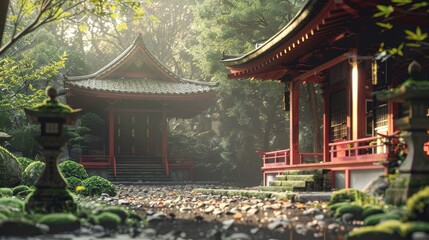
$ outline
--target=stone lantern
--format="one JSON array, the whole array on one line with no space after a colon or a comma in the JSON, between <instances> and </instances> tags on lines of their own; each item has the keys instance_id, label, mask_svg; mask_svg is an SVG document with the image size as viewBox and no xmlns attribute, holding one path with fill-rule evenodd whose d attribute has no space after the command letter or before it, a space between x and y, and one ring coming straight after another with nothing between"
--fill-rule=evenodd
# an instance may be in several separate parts
<instances>
[{"instance_id":1,"label":"stone lantern","mask_svg":"<svg viewBox=\"0 0 429 240\"><path fill-rule=\"evenodd\" d=\"M40 178L36 184L36 190L28 197L26 205L26 211L40 213L65 212L76 212L76 204L72 194L67 189L67 185L58 169L57 158L60 153L62 148L69 139L63 135L63 128L64 124L73 125L75 124L80 113L81 109L73 110L68 106L60 103L56 100L57 92L55 88L50 87L45 91L49 99L31 109L24 109L30 124L41 124L41 135L36 137L37 142L41 145L45 163L45 169Z\"/></svg>"},{"instance_id":2,"label":"stone lantern","mask_svg":"<svg viewBox=\"0 0 429 240\"><path fill-rule=\"evenodd\" d=\"M429 128L429 118L428 114L429 104L429 79L424 81L418 78L421 68L417 62L413 61L409 66L409 73L411 77L402 84L396 88L378 93L377 98L382 101L389 101L401 103L404 109L403 117L395 120L395 125L401 130L406 132L400 135L405 138L408 148L408 155L402 164L399 169L400 176L392 182L386 192L385 201L388 203L398 205L404 204L409 197L424 187L429 185L429 159L423 149L424 144L429 140L429 135L427 132Z\"/></svg>"}]
</instances>

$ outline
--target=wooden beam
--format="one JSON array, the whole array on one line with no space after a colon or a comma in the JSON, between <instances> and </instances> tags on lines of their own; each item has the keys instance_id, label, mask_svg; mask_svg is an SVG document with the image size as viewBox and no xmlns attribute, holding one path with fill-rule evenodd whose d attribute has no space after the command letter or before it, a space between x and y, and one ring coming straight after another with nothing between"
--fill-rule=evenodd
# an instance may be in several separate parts
<instances>
[{"instance_id":1,"label":"wooden beam","mask_svg":"<svg viewBox=\"0 0 429 240\"><path fill-rule=\"evenodd\" d=\"M349 55L350 54L342 54L310 70L305 73L300 75L295 78L296 81L303 81L312 76L313 75L317 75L318 73L323 71L347 59L348 59Z\"/></svg>"},{"instance_id":2,"label":"wooden beam","mask_svg":"<svg viewBox=\"0 0 429 240\"><path fill-rule=\"evenodd\" d=\"M113 159L115 150L114 141L115 130L114 127L114 112L113 110L109 110L109 163L112 164L113 164Z\"/></svg>"},{"instance_id":3,"label":"wooden beam","mask_svg":"<svg viewBox=\"0 0 429 240\"><path fill-rule=\"evenodd\" d=\"M290 160L291 165L299 164L299 82L293 80L289 82L290 98L290 117L289 115L290 121L290 146L291 162Z\"/></svg>"}]
</instances>

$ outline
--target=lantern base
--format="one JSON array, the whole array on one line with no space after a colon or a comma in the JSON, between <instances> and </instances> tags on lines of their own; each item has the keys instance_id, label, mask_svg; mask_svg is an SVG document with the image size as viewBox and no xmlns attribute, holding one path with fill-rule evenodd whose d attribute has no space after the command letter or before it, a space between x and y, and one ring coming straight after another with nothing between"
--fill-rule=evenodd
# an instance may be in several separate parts
<instances>
[{"instance_id":1,"label":"lantern base","mask_svg":"<svg viewBox=\"0 0 429 240\"><path fill-rule=\"evenodd\" d=\"M61 188L37 188L34 192L29 195L26 201L26 211L30 213L47 213L66 212L75 213L77 210L77 206L74 198L72 194L69 190Z\"/></svg>"},{"instance_id":2,"label":"lantern base","mask_svg":"<svg viewBox=\"0 0 429 240\"><path fill-rule=\"evenodd\" d=\"M385 200L386 203L399 206L404 205L409 197L416 193L420 190L429 185L429 180L428 176L429 172L424 173L423 171L419 173L401 173L401 175L393 181L386 191Z\"/></svg>"}]
</instances>

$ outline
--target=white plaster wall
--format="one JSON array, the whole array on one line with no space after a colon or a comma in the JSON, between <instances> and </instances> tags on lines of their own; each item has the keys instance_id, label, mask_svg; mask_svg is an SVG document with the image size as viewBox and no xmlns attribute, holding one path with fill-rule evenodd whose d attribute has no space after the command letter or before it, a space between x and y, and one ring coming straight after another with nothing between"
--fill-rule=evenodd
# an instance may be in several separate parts
<instances>
[{"instance_id":1,"label":"white plaster wall","mask_svg":"<svg viewBox=\"0 0 429 240\"><path fill-rule=\"evenodd\" d=\"M371 169L369 170L354 170L350 171L350 188L358 189L361 190L370 182L375 179L384 174L384 170L382 169Z\"/></svg>"}]
</instances>

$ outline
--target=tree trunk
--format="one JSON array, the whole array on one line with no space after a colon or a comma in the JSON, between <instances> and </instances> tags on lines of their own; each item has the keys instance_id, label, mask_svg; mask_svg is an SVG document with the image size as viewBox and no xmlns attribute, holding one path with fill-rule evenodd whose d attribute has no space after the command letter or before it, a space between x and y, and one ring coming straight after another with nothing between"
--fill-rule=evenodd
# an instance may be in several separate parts
<instances>
[{"instance_id":1,"label":"tree trunk","mask_svg":"<svg viewBox=\"0 0 429 240\"><path fill-rule=\"evenodd\" d=\"M2 39L3 35L5 26L6 24L7 13L9 4L9 0L1 0L0 3L0 45L1 47Z\"/></svg>"}]
</instances>

